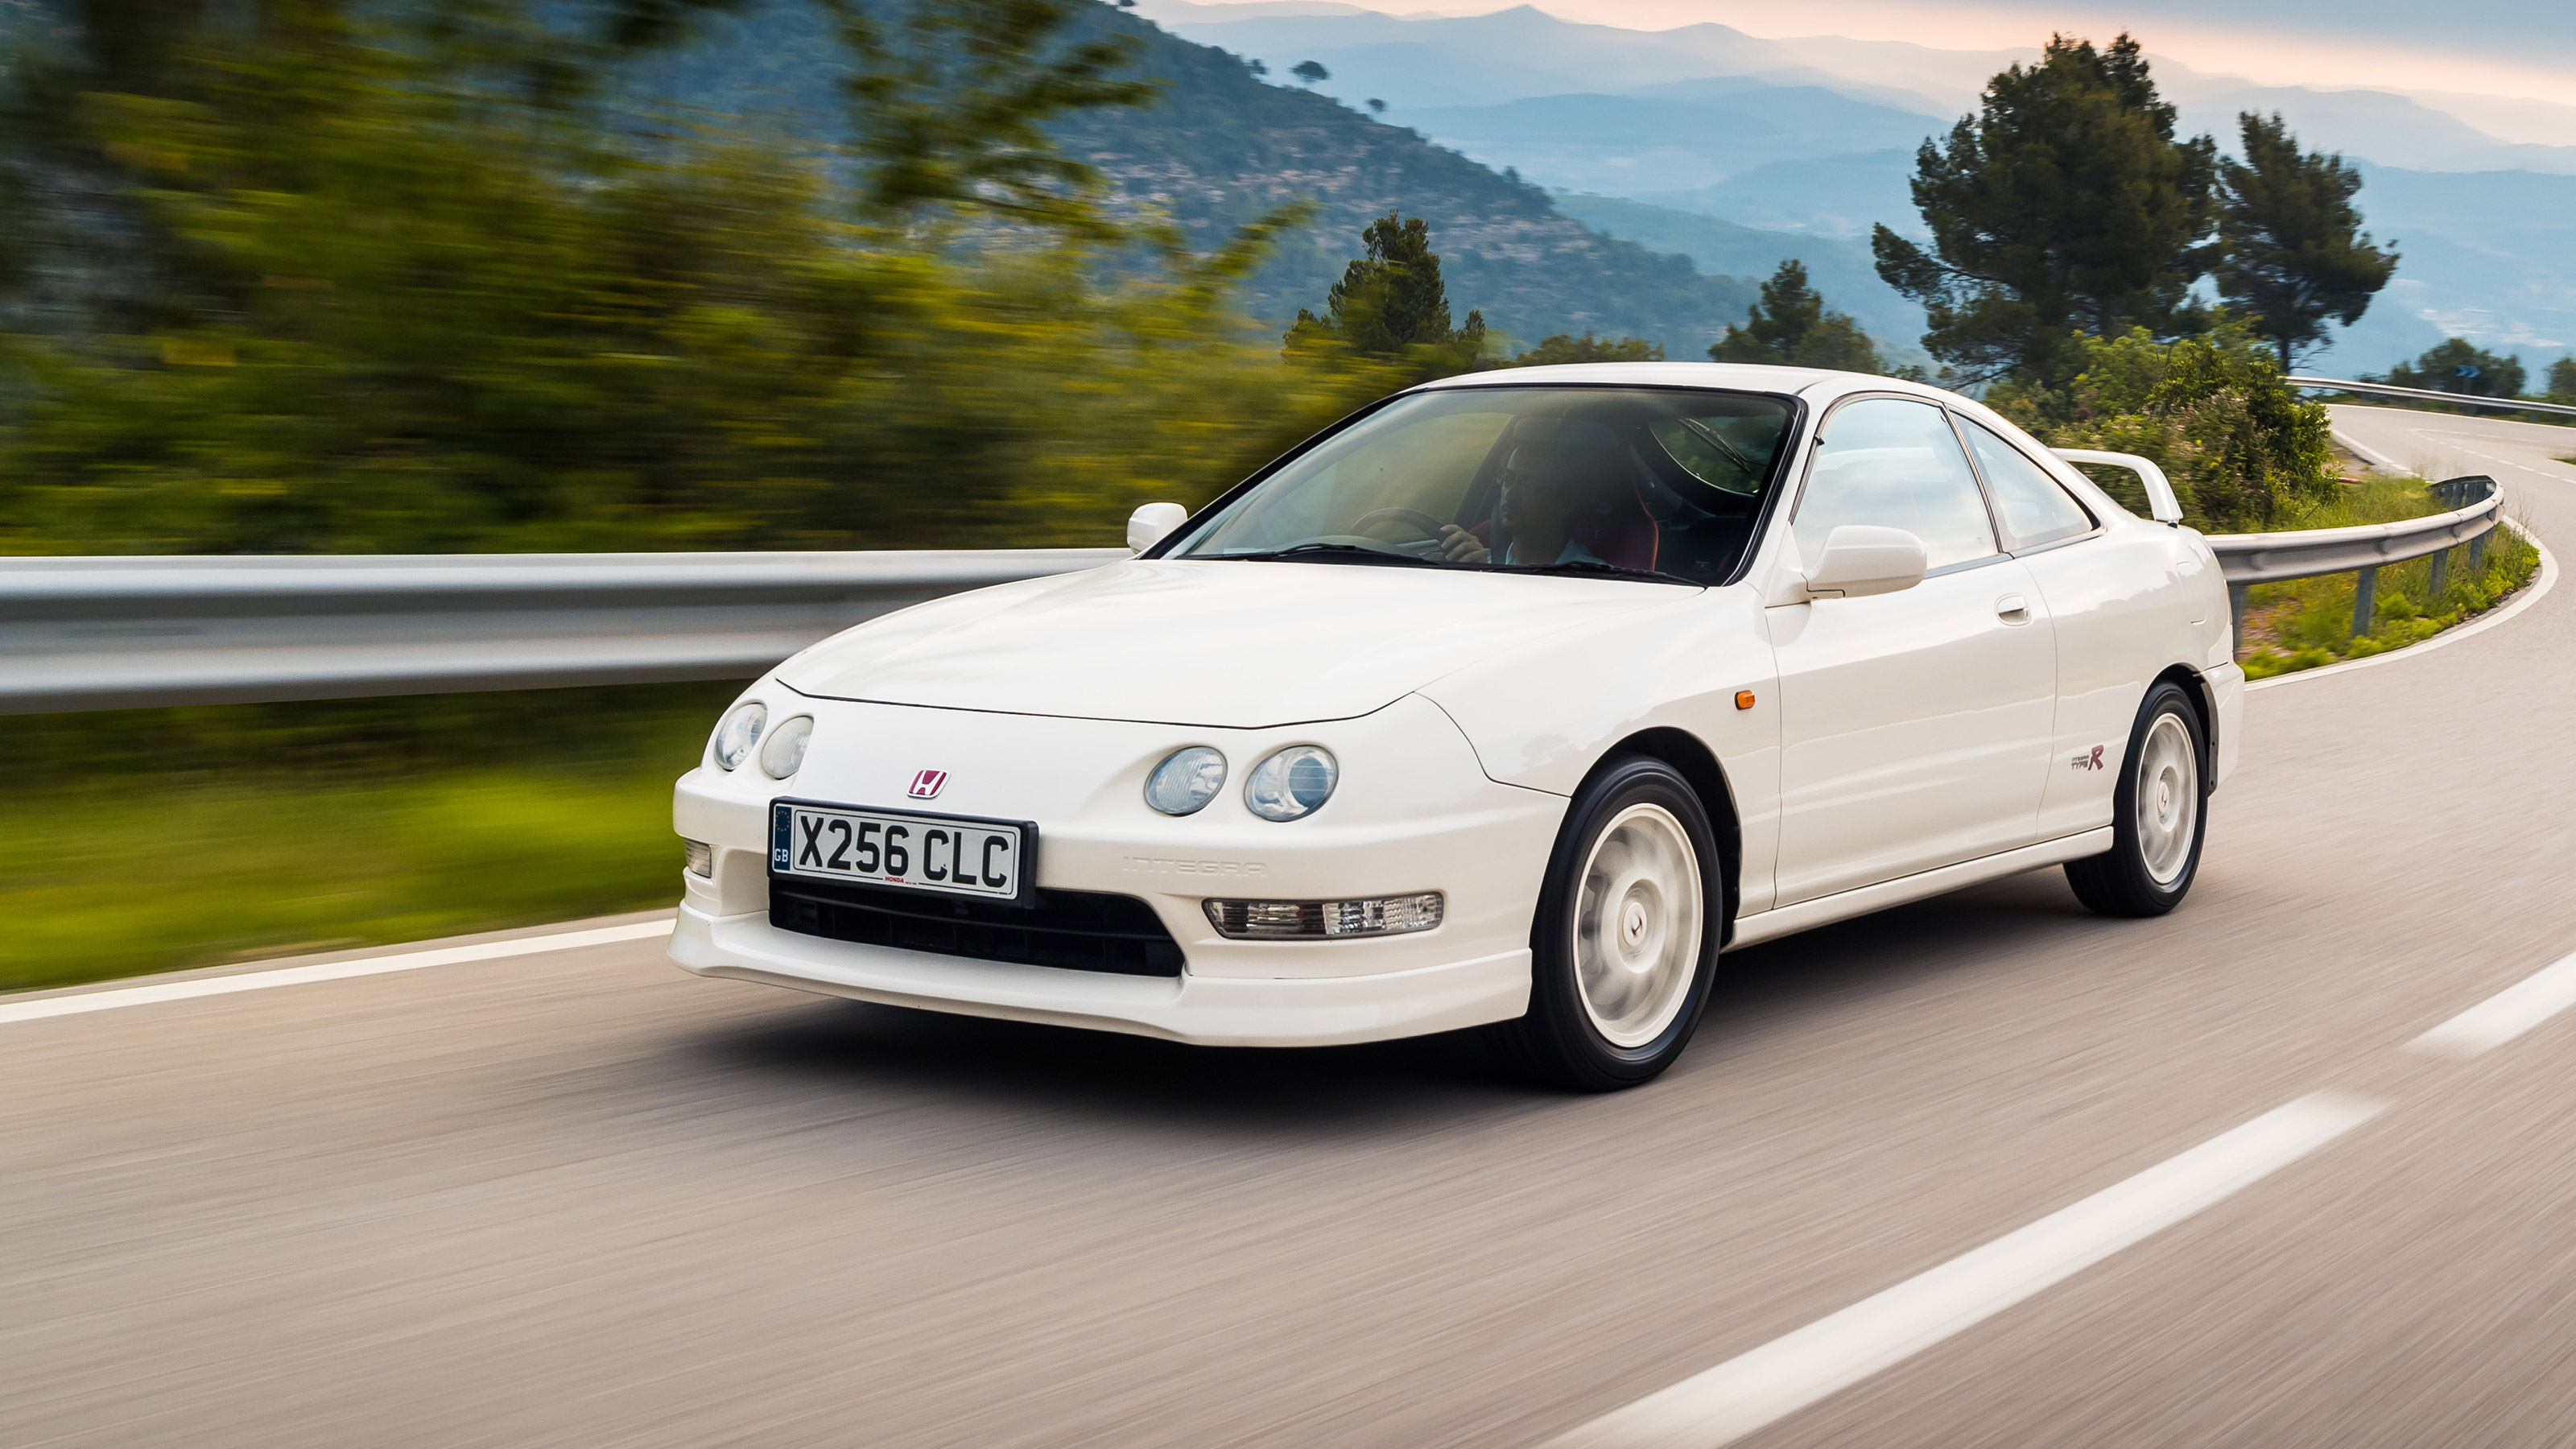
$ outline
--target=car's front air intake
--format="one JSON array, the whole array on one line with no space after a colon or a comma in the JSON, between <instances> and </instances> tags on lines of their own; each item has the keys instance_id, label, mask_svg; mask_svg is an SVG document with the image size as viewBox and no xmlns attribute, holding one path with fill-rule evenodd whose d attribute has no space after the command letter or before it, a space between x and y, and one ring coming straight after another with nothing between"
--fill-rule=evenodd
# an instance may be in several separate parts
<instances>
[{"instance_id":1,"label":"car's front air intake","mask_svg":"<svg viewBox=\"0 0 2576 1449\"><path fill-rule=\"evenodd\" d=\"M1007 963L1119 974L1178 977L1186 963L1181 949L1146 902L1125 895L1040 889L1033 909L772 876L770 923L780 929L836 940Z\"/></svg>"}]
</instances>

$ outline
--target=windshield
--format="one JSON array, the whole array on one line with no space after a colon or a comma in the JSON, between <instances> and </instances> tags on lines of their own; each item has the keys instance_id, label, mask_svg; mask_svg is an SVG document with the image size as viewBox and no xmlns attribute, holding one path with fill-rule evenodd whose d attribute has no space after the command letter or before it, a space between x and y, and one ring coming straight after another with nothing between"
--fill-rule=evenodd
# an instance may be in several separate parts
<instances>
[{"instance_id":1,"label":"windshield","mask_svg":"<svg viewBox=\"0 0 2576 1449\"><path fill-rule=\"evenodd\" d=\"M1695 583L1719 583L1731 575L1744 549L1792 414L1786 400L1762 395L1674 389L1471 387L1418 393L1397 400L1287 464L1176 544L1166 556L1661 574Z\"/></svg>"}]
</instances>

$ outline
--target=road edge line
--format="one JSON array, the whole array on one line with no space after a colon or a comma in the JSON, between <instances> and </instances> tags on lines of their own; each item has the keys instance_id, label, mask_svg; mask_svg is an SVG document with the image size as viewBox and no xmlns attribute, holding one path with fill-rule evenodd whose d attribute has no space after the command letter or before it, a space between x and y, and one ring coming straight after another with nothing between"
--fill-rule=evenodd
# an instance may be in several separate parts
<instances>
[{"instance_id":1,"label":"road edge line","mask_svg":"<svg viewBox=\"0 0 2576 1449\"><path fill-rule=\"evenodd\" d=\"M0 1001L0 1025L173 1001L188 1000L287 986L332 981L447 965L487 961L668 936L673 926L668 919L619 925L314 964L43 997L24 1001Z\"/></svg>"}]
</instances>

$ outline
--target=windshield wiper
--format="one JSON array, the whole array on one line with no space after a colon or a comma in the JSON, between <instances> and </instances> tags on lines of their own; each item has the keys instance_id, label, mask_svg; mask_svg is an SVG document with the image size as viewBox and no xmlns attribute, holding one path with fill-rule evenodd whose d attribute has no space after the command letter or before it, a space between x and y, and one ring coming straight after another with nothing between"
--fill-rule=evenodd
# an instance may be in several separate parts
<instances>
[{"instance_id":1,"label":"windshield wiper","mask_svg":"<svg viewBox=\"0 0 2576 1449\"><path fill-rule=\"evenodd\" d=\"M1661 571L1630 568L1588 560L1568 560L1544 565L1521 565L1499 566L1501 570L1521 574L1575 575L1622 578L1678 584L1696 588L1708 587L1701 582Z\"/></svg>"},{"instance_id":2,"label":"windshield wiper","mask_svg":"<svg viewBox=\"0 0 2576 1449\"><path fill-rule=\"evenodd\" d=\"M1385 563L1403 566L1440 567L1449 566L1432 560L1352 544L1321 542L1307 542L1279 549L1195 556L1240 561L1301 561Z\"/></svg>"},{"instance_id":3,"label":"windshield wiper","mask_svg":"<svg viewBox=\"0 0 2576 1449\"><path fill-rule=\"evenodd\" d=\"M1676 419L1686 430L1718 452L1747 476L1748 480L1759 480L1763 471L1756 462L1720 434L1694 419L1687 417L1680 417Z\"/></svg>"}]
</instances>

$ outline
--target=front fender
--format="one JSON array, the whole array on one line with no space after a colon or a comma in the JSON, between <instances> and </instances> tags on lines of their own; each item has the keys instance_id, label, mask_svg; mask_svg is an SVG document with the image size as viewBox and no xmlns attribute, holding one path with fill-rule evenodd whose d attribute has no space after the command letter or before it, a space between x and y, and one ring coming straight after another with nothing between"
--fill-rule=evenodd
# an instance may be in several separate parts
<instances>
[{"instance_id":1,"label":"front fender","mask_svg":"<svg viewBox=\"0 0 2576 1449\"><path fill-rule=\"evenodd\" d=\"M1473 664L1419 691L1455 720L1490 778L1505 784L1570 796L1608 751L1641 732L1679 729L1704 744L1726 775L1741 830L1745 910L1764 910L1776 840L1779 804L1779 717L1774 658L1753 590L1740 585L1688 596L1674 604L1559 634L1521 651Z\"/></svg>"}]
</instances>

